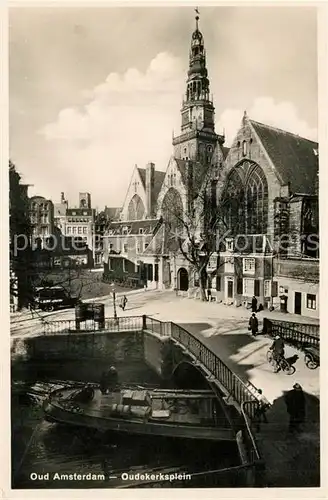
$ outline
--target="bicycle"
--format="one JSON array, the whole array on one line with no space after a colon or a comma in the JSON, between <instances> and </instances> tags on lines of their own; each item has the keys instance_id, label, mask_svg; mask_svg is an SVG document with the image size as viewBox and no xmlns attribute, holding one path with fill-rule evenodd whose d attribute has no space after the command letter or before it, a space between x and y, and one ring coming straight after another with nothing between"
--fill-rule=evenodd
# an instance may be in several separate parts
<instances>
[{"instance_id":1,"label":"bicycle","mask_svg":"<svg viewBox=\"0 0 328 500\"><path fill-rule=\"evenodd\" d=\"M294 366L289 364L287 360L283 357L280 357L277 361L274 357L272 350L267 351L267 360L274 368L275 372L277 372L280 368L285 374L290 375L294 374L296 370Z\"/></svg>"}]
</instances>

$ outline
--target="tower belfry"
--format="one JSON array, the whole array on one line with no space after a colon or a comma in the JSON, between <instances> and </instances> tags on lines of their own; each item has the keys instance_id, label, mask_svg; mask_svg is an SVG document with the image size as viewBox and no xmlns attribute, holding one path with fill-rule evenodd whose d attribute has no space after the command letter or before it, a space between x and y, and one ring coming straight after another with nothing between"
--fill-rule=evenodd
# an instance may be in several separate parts
<instances>
[{"instance_id":1,"label":"tower belfry","mask_svg":"<svg viewBox=\"0 0 328 500\"><path fill-rule=\"evenodd\" d=\"M213 103L210 94L210 85L206 63L206 54L203 36L199 28L199 11L197 7L195 10L196 14L195 19L196 23L195 28L192 34L189 56L189 67L187 75L186 90L183 100L181 112L181 134L173 139L174 153L175 157L183 159L188 159L207 163L211 162L211 158L218 141L223 144L224 138L215 134L215 112Z\"/></svg>"}]
</instances>

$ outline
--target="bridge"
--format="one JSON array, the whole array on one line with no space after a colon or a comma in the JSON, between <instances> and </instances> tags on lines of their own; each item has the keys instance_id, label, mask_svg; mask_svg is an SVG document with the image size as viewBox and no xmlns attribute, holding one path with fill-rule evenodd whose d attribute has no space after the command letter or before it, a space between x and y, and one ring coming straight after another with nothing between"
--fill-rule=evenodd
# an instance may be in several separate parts
<instances>
[{"instance_id":1,"label":"bridge","mask_svg":"<svg viewBox=\"0 0 328 500\"><path fill-rule=\"evenodd\" d=\"M95 334L122 334L130 332L140 332L144 337L144 343L148 346L145 352L153 352L156 345L156 355L154 359L148 359L157 371L167 377L176 373L183 364L188 364L201 373L208 384L224 404L224 409L230 408L236 412L240 418L238 422L232 417L232 424L235 428L242 461L241 469L235 470L236 474L246 476L249 485L263 485L263 469L264 465L263 448L258 446L258 440L263 441L263 435L256 433L257 421L257 407L264 400L257 387L248 380L235 373L216 353L194 334L176 323L168 321L162 321L145 315L141 316L128 316L117 318L106 318L104 327L100 331L97 324L86 323L81 331L77 331L74 320L44 321L42 328L42 334L47 337L65 335L68 339L66 346L68 350L75 344L81 335L86 339L90 337L90 342L95 342ZM306 344L318 345L319 341L319 327L311 325L292 325L287 322L270 320L265 318L263 324L264 333L272 337L278 332L290 345L295 345L295 339L299 348ZM223 471L213 471L202 478L207 482L216 481L222 477ZM278 438L277 431L276 436L264 434L264 446L275 447L274 441ZM273 464L269 463L267 468L271 471ZM270 452L265 458L266 463L270 458ZM231 410L226 413L231 416Z\"/></svg>"}]
</instances>

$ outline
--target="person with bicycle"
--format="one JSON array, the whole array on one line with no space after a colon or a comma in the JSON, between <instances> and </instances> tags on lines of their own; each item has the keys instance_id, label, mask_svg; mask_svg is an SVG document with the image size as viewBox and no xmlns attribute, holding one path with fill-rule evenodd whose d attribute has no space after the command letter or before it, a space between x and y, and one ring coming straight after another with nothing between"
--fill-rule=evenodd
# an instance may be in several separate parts
<instances>
[{"instance_id":1,"label":"person with bicycle","mask_svg":"<svg viewBox=\"0 0 328 500\"><path fill-rule=\"evenodd\" d=\"M274 341L270 348L272 352L274 361L275 361L276 366L276 370L277 372L279 368L282 360L284 360L285 349L284 351L285 346L282 338L278 335L274 338Z\"/></svg>"}]
</instances>

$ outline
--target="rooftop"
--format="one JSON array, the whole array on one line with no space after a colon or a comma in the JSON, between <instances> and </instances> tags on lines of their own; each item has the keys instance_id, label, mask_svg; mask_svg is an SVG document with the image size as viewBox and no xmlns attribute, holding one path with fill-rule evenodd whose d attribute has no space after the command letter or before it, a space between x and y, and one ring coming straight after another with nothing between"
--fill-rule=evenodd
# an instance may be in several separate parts
<instances>
[{"instance_id":1,"label":"rooftop","mask_svg":"<svg viewBox=\"0 0 328 500\"><path fill-rule=\"evenodd\" d=\"M284 184L290 184L292 193L303 193L314 194L316 190L316 186L318 170L318 143L283 130L251 120L249 121L259 137L281 179Z\"/></svg>"}]
</instances>

